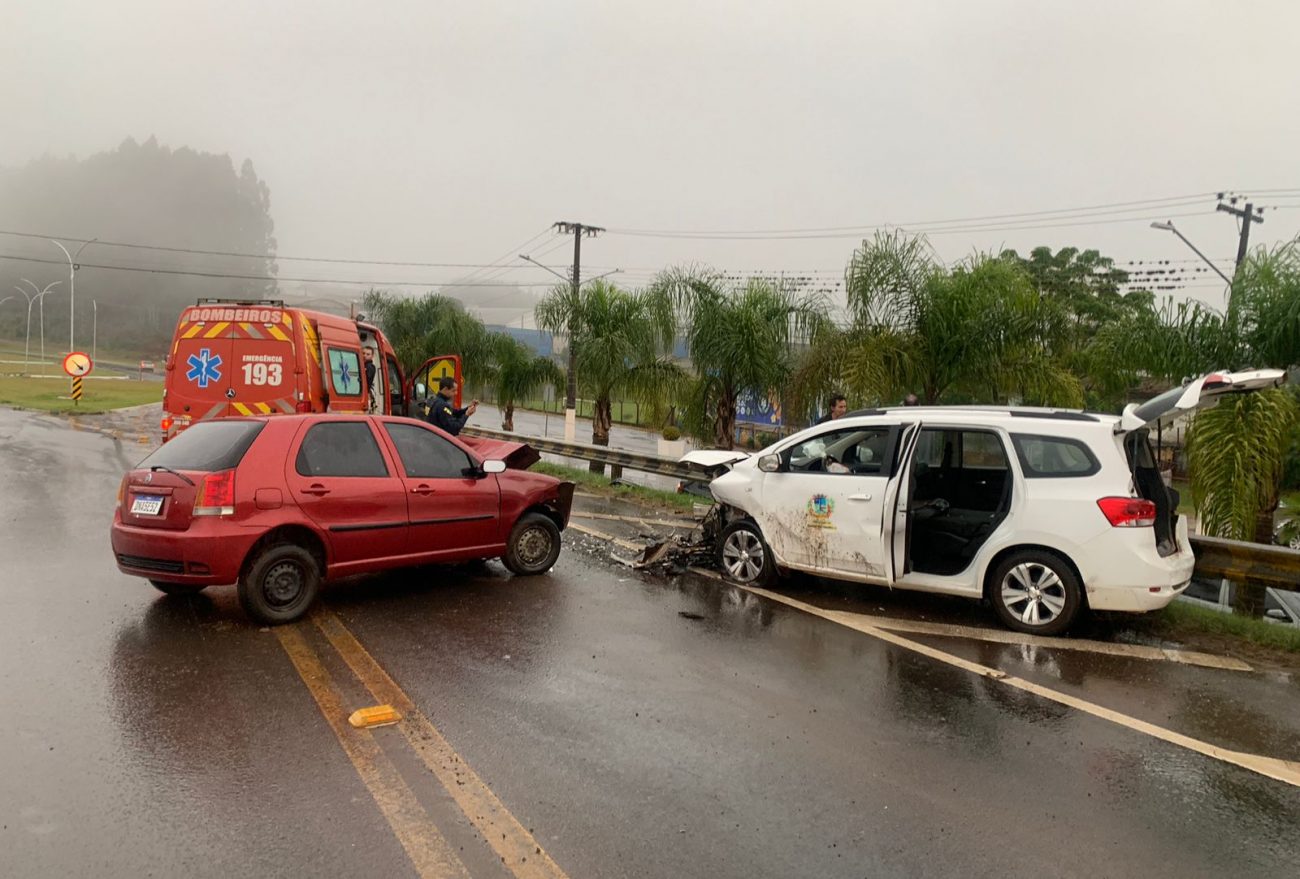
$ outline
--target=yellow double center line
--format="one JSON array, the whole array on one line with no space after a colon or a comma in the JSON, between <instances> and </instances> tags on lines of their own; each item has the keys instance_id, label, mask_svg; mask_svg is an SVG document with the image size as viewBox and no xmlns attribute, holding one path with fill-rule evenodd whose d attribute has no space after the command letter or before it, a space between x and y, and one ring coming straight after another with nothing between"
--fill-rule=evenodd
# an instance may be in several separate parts
<instances>
[{"instance_id":1,"label":"yellow double center line","mask_svg":"<svg viewBox=\"0 0 1300 879\"><path fill-rule=\"evenodd\" d=\"M402 716L396 727L470 822L514 876L524 879L568 879L565 873L449 743L441 733L333 613L319 609L309 617L376 701L394 706ZM301 623L277 628L276 634L344 750L421 877L467 877L469 873L369 730L353 729L349 724L341 695L315 651L304 636Z\"/></svg>"}]
</instances>

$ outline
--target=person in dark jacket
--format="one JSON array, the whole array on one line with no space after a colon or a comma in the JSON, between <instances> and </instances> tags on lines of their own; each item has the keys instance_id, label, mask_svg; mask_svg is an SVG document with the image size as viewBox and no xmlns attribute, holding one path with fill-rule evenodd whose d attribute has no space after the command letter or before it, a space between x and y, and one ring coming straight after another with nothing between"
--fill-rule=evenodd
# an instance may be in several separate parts
<instances>
[{"instance_id":1,"label":"person in dark jacket","mask_svg":"<svg viewBox=\"0 0 1300 879\"><path fill-rule=\"evenodd\" d=\"M377 371L373 356L372 348L363 348L367 401L367 413L379 412L379 408L375 384Z\"/></svg>"},{"instance_id":2,"label":"person in dark jacket","mask_svg":"<svg viewBox=\"0 0 1300 879\"><path fill-rule=\"evenodd\" d=\"M831 397L830 402L830 410L824 417L817 422L818 425L824 424L837 419L845 415L847 411L847 402L845 397L839 393Z\"/></svg>"},{"instance_id":3,"label":"person in dark jacket","mask_svg":"<svg viewBox=\"0 0 1300 879\"><path fill-rule=\"evenodd\" d=\"M428 421L434 426L453 436L459 435L468 420L476 411L479 401L474 399L468 407L458 408L454 406L456 383L452 377L442 377L439 382L439 392L431 402L432 406Z\"/></svg>"}]
</instances>

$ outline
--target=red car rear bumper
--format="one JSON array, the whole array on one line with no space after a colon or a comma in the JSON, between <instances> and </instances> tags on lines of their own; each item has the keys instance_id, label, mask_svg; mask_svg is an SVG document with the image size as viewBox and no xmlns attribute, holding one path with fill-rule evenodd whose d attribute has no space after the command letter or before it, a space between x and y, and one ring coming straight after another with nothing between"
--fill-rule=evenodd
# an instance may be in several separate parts
<instances>
[{"instance_id":1,"label":"red car rear bumper","mask_svg":"<svg viewBox=\"0 0 1300 879\"><path fill-rule=\"evenodd\" d=\"M200 585L217 585L237 582L243 559L261 534L237 528L215 519L197 519L186 531L171 531L155 528L143 528L123 524L116 514L111 531L111 543L119 569L128 574L162 581Z\"/></svg>"}]
</instances>

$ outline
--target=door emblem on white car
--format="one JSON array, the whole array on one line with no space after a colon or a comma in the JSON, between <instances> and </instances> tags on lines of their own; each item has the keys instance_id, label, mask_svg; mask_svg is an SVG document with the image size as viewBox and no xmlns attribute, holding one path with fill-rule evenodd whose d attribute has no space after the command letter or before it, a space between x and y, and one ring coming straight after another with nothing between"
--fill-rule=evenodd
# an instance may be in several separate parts
<instances>
[{"instance_id":1,"label":"door emblem on white car","mask_svg":"<svg viewBox=\"0 0 1300 879\"><path fill-rule=\"evenodd\" d=\"M836 529L831 519L834 509L834 501L825 495L817 493L807 503L807 518L809 527L828 529Z\"/></svg>"}]
</instances>

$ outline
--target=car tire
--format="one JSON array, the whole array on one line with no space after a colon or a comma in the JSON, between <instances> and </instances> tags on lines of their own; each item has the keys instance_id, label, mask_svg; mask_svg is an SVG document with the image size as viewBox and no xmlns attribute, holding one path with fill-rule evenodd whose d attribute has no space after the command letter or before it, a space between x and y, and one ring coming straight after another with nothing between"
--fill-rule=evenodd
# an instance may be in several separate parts
<instances>
[{"instance_id":1,"label":"car tire","mask_svg":"<svg viewBox=\"0 0 1300 879\"><path fill-rule=\"evenodd\" d=\"M205 585L177 583L151 579L148 581L159 591L170 596L174 596L196 594L206 588Z\"/></svg>"},{"instance_id":2,"label":"car tire","mask_svg":"<svg viewBox=\"0 0 1300 879\"><path fill-rule=\"evenodd\" d=\"M1012 553L997 566L990 579L989 598L1001 622L1008 628L1021 632L1049 636L1061 634L1073 623L1082 606L1082 587L1071 566L1058 555L1038 550L1025 550Z\"/></svg>"},{"instance_id":3,"label":"car tire","mask_svg":"<svg viewBox=\"0 0 1300 879\"><path fill-rule=\"evenodd\" d=\"M526 576L544 573L554 566L561 551L561 537L559 528L553 520L545 514L533 512L521 516L512 529L508 540L506 552L502 557L502 563L515 575Z\"/></svg>"},{"instance_id":4,"label":"car tire","mask_svg":"<svg viewBox=\"0 0 1300 879\"><path fill-rule=\"evenodd\" d=\"M296 544L282 543L266 547L253 558L239 579L238 594L241 605L248 616L260 623L274 625L291 622L304 615L317 596L321 581L321 569L319 561L310 551Z\"/></svg>"},{"instance_id":5,"label":"car tire","mask_svg":"<svg viewBox=\"0 0 1300 879\"><path fill-rule=\"evenodd\" d=\"M742 585L761 587L771 586L776 580L777 574L774 558L757 525L748 519L741 519L732 522L724 528L719 537L717 550L718 564L724 575L729 581Z\"/></svg>"}]
</instances>

